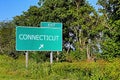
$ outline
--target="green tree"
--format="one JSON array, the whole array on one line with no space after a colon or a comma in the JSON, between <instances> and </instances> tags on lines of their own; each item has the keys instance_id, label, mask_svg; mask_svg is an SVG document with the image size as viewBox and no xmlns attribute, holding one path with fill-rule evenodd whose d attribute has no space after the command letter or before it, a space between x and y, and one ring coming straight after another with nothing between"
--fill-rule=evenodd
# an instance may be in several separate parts
<instances>
[{"instance_id":1,"label":"green tree","mask_svg":"<svg viewBox=\"0 0 120 80\"><path fill-rule=\"evenodd\" d=\"M102 30L103 25L102 27L101 22L101 18L97 13L93 7L84 0L73 0L74 8L73 10L72 8L69 10L73 13L71 15L73 16L72 19L73 20L70 25L71 25L72 28L77 38L77 40L76 47L79 52L79 53L85 53L83 52L87 53L85 54L88 60L92 59L92 53L100 52L99 51L97 45L99 43L98 41L100 37L100 34L99 34ZM78 54L80 55L82 54Z\"/></svg>"},{"instance_id":2,"label":"green tree","mask_svg":"<svg viewBox=\"0 0 120 80\"><path fill-rule=\"evenodd\" d=\"M101 6L102 6L100 10L99 10L103 15L105 17L105 21L106 23L105 27L103 31L104 37L103 35L104 40L102 45L103 55L106 59L107 58L120 57L120 31L119 33L120 29L120 1L118 0L98 0L98 4Z\"/></svg>"},{"instance_id":3,"label":"green tree","mask_svg":"<svg viewBox=\"0 0 120 80\"><path fill-rule=\"evenodd\" d=\"M15 23L14 25L13 21L8 21L6 22L1 22L0 25L1 26L0 29L0 52L6 54L10 54L11 52L15 52Z\"/></svg>"}]
</instances>

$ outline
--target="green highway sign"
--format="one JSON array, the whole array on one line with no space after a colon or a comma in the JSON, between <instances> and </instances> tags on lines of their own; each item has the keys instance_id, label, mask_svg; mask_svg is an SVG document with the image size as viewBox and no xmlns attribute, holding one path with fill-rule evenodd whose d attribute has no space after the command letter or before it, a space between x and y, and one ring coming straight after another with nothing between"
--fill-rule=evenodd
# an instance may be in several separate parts
<instances>
[{"instance_id":1,"label":"green highway sign","mask_svg":"<svg viewBox=\"0 0 120 80\"><path fill-rule=\"evenodd\" d=\"M49 27L58 28L62 29L62 23L56 22L41 22L40 25L40 27Z\"/></svg>"},{"instance_id":2,"label":"green highway sign","mask_svg":"<svg viewBox=\"0 0 120 80\"><path fill-rule=\"evenodd\" d=\"M24 27L20 26L16 27L16 50L19 51L62 51L62 29L56 28L50 28L46 27L42 28L34 27L26 27Z\"/></svg>"}]
</instances>

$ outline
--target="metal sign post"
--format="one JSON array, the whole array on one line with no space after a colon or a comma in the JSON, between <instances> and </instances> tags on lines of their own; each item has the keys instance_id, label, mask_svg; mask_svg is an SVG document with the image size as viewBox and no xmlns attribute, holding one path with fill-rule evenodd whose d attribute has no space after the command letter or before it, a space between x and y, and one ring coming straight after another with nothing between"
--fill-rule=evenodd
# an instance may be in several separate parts
<instances>
[{"instance_id":1,"label":"metal sign post","mask_svg":"<svg viewBox=\"0 0 120 80\"><path fill-rule=\"evenodd\" d=\"M50 64L54 63L53 62L53 52L51 50L50 57Z\"/></svg>"},{"instance_id":2,"label":"metal sign post","mask_svg":"<svg viewBox=\"0 0 120 80\"><path fill-rule=\"evenodd\" d=\"M59 51L57 51L57 56L56 60L58 63L59 60L59 56L58 58L59 54Z\"/></svg>"},{"instance_id":3,"label":"metal sign post","mask_svg":"<svg viewBox=\"0 0 120 80\"><path fill-rule=\"evenodd\" d=\"M28 68L28 51L25 52L26 60L26 68Z\"/></svg>"}]
</instances>

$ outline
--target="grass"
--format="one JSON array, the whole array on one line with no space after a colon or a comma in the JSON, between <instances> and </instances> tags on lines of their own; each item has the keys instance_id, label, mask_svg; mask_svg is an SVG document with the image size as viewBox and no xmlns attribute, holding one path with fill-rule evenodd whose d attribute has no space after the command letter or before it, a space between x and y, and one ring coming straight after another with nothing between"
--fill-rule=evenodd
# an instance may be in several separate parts
<instances>
[{"instance_id":1,"label":"grass","mask_svg":"<svg viewBox=\"0 0 120 80\"><path fill-rule=\"evenodd\" d=\"M35 61L31 60L29 60L29 65L27 69L25 67L25 61L24 56L20 56L19 59L16 60L4 55L0 55L0 80L120 80L120 59L114 59L114 61L113 62L109 62L102 60L100 60L96 62L86 62L88 61L74 62L70 63L66 62L53 63L51 66L49 63L50 62L40 63L36 63Z\"/></svg>"}]
</instances>

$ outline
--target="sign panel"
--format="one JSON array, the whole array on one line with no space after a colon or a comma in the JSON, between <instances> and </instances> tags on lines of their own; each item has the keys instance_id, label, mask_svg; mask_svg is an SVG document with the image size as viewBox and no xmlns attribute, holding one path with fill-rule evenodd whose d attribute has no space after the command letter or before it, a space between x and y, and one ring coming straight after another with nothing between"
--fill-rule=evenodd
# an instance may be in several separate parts
<instances>
[{"instance_id":1,"label":"sign panel","mask_svg":"<svg viewBox=\"0 0 120 80\"><path fill-rule=\"evenodd\" d=\"M56 22L41 22L40 25L42 27L49 27L58 28L62 29L62 23Z\"/></svg>"},{"instance_id":2,"label":"sign panel","mask_svg":"<svg viewBox=\"0 0 120 80\"><path fill-rule=\"evenodd\" d=\"M16 50L21 51L62 51L62 29L52 28L44 27L46 28L31 27L23 27L19 26L17 27L16 28Z\"/></svg>"}]
</instances>

